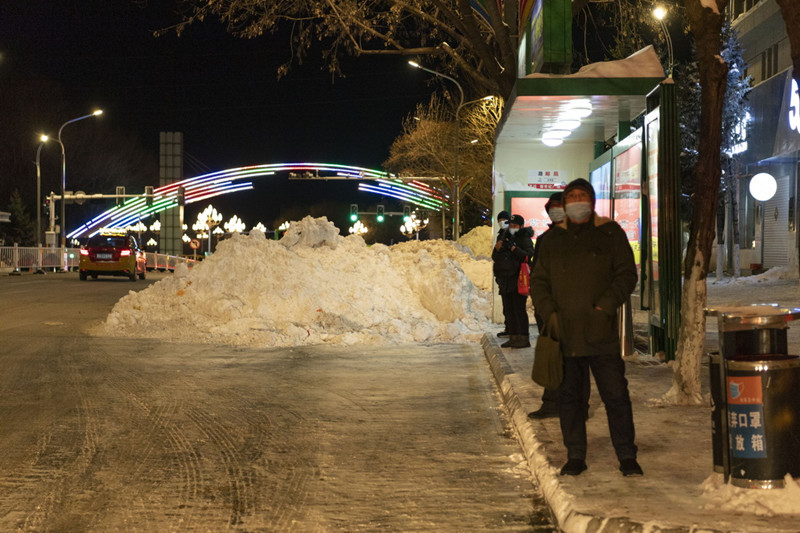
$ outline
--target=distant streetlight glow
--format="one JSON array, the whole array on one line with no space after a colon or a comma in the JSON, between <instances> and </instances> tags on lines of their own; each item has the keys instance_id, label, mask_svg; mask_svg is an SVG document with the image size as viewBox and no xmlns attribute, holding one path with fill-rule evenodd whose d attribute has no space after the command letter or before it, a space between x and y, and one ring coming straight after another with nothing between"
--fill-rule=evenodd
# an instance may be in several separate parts
<instances>
[{"instance_id":1,"label":"distant streetlight glow","mask_svg":"<svg viewBox=\"0 0 800 533\"><path fill-rule=\"evenodd\" d=\"M41 207L42 203L41 194L41 178L40 155L42 149L44 145L49 139L49 135L42 134L40 137L40 142L36 152L36 157L35 162L37 174L37 181L36 204L37 208L36 225L36 239L37 247L41 247Z\"/></svg>"},{"instance_id":2,"label":"distant streetlight glow","mask_svg":"<svg viewBox=\"0 0 800 533\"><path fill-rule=\"evenodd\" d=\"M100 109L97 109L90 114L82 116L69 120L62 124L58 131L57 140L61 148L62 162L61 204L60 209L61 214L60 221L61 246L66 248L65 198L66 190L65 176L66 174L65 168L66 164L65 150L62 138L62 132L65 126L69 124L89 118L99 116L104 112ZM64 266L66 271L66 263Z\"/></svg>"},{"instance_id":3,"label":"distant streetlight glow","mask_svg":"<svg viewBox=\"0 0 800 533\"><path fill-rule=\"evenodd\" d=\"M654 17L658 22L664 34L668 50L668 77L672 79L672 72L674 63L673 48L672 41L667 27L664 21L667 15L667 11L664 7L659 5L654 8L652 13Z\"/></svg>"}]
</instances>

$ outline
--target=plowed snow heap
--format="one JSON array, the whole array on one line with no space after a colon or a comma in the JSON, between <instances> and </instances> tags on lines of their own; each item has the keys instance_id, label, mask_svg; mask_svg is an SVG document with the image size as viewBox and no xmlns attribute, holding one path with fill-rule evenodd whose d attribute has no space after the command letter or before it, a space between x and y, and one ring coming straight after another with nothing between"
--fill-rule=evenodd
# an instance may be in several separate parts
<instances>
[{"instance_id":1,"label":"plowed snow heap","mask_svg":"<svg viewBox=\"0 0 800 533\"><path fill-rule=\"evenodd\" d=\"M326 218L307 218L293 224L280 241L268 240L262 232L254 231L249 236L237 235L220 243L214 254L190 270L181 264L174 274L141 291L123 297L95 333L103 335L161 338L174 340L265 347L291 346L309 344L366 344L456 342L478 339L489 325L491 262L475 259L444 241L411 241L389 247L378 244L368 247L360 236L341 237L337 228Z\"/></svg>"}]
</instances>

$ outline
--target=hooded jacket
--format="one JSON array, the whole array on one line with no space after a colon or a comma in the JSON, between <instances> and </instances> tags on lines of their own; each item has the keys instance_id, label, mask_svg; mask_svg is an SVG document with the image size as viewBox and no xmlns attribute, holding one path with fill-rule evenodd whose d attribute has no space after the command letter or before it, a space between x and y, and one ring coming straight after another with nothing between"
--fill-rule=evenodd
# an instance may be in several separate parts
<instances>
[{"instance_id":1,"label":"hooded jacket","mask_svg":"<svg viewBox=\"0 0 800 533\"><path fill-rule=\"evenodd\" d=\"M551 314L556 313L563 354L567 356L605 355L619 353L620 347L617 323L617 308L627 301L637 282L637 273L632 249L623 230L616 222L593 213L591 220L583 224L572 223L568 219L552 227L541 244L532 277L531 288L533 303L538 314L548 323Z\"/></svg>"},{"instance_id":2,"label":"hooded jacket","mask_svg":"<svg viewBox=\"0 0 800 533\"><path fill-rule=\"evenodd\" d=\"M530 260L534 252L532 237L534 233L532 227L522 227L514 236L507 231L498 239L508 241L507 245L500 248L500 250L492 249L493 269L500 293L517 292L517 280L522 262ZM511 250L512 245L516 248Z\"/></svg>"}]
</instances>

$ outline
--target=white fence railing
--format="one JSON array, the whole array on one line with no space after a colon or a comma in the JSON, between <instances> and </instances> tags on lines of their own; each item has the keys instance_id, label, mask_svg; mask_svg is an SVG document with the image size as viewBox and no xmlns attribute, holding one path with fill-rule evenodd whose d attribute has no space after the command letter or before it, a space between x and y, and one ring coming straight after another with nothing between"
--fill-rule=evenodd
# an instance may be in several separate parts
<instances>
[{"instance_id":1,"label":"white fence railing","mask_svg":"<svg viewBox=\"0 0 800 533\"><path fill-rule=\"evenodd\" d=\"M6 246L0 248L0 272L28 271L61 269L65 268L69 270L77 269L79 264L79 248L29 247ZM195 261L191 259L146 251L147 268L151 270L174 270L179 263L186 263L190 268Z\"/></svg>"}]
</instances>

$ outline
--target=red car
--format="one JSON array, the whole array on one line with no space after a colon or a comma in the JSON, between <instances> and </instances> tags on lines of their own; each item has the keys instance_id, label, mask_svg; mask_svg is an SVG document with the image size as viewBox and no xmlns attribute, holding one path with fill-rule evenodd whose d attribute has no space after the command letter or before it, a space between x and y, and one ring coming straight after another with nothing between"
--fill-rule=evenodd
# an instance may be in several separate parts
<instances>
[{"instance_id":1,"label":"red car","mask_svg":"<svg viewBox=\"0 0 800 533\"><path fill-rule=\"evenodd\" d=\"M101 233L91 237L85 246L80 249L79 270L80 280L86 280L89 275L95 280L99 275L128 276L132 282L138 278L144 280L146 276L146 256L144 251L140 249L134 236L129 234Z\"/></svg>"}]
</instances>

